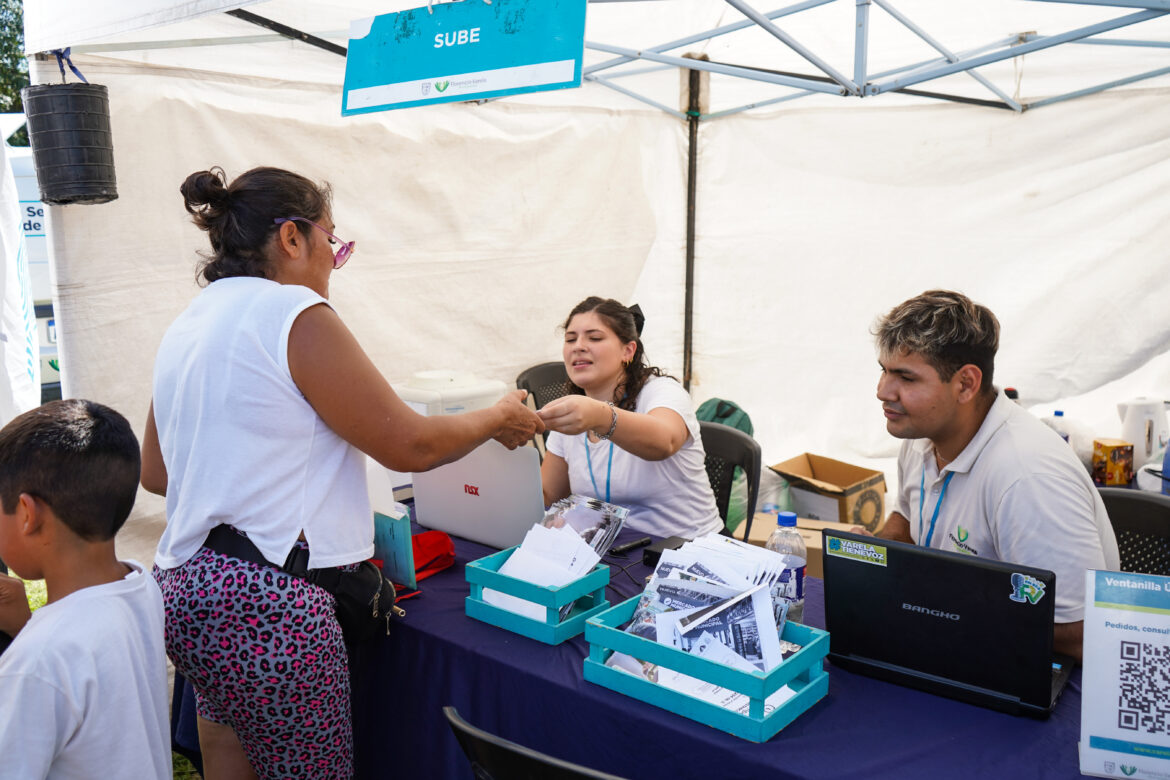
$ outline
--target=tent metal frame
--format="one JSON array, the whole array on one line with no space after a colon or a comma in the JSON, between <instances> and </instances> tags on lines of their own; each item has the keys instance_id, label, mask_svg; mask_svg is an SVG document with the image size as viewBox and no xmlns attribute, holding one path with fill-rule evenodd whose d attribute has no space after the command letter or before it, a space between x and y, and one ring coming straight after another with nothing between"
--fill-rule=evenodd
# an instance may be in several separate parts
<instances>
[{"instance_id":1,"label":"tent metal frame","mask_svg":"<svg viewBox=\"0 0 1170 780\"><path fill-rule=\"evenodd\" d=\"M792 93L699 116L705 121L820 93L868 98L893 91L1008 109L1020 112L1168 74L1170 68L1161 68L1058 95L1024 102L1014 99L976 70L986 65L1068 43L1159 48L1170 48L1167 41L1098 38L1094 36L1155 19L1170 13L1170 0L1033 0L1039 2L1071 3L1140 10L1098 23L1055 34L1022 33L963 52L952 51L894 6L892 0L807 0L762 14L743 0L723 0L746 16L745 20L635 51L588 40L585 48L619 56L585 68L582 77L674 115L681 113L615 82L621 72L605 73L628 63L644 61L747 79L794 89ZM784 73L740 65L692 60L666 53L752 26L760 27L825 75ZM834 2L853 2L855 7L853 75L843 74L776 25L775 20ZM868 73L870 14L874 5L937 51L939 57L878 73ZM990 92L995 99L981 100L942 92L910 91L910 86L964 72Z\"/></svg>"},{"instance_id":2,"label":"tent metal frame","mask_svg":"<svg viewBox=\"0 0 1170 780\"><path fill-rule=\"evenodd\" d=\"M818 94L865 98L893 92L1005 109L1019 112L1166 75L1170 68L1160 68L1057 95L1020 102L977 71L979 67L1065 44L1170 48L1170 41L1102 38L1097 36L1170 14L1170 0L1031 0L1035 2L1094 5L1134 11L1112 19L1056 34L1020 33L967 51L954 52L894 6L894 0L805 0L768 12L760 12L746 0L722 0L745 16L743 20L638 50L586 40L586 49L616 55L611 59L584 67L582 77L682 120L687 114L619 83L618 79L647 72L653 67L698 70L792 89L789 93L702 115L698 119L710 120ZM667 53L755 26L765 31L813 67L816 73L792 73L732 63L695 60ZM853 73L838 69L780 27L778 20L836 2L852 3L855 7ZM237 9L223 13L271 31L268 35L237 36L202 39L79 45L72 48L75 54L295 40L345 57L346 48L326 39L344 36L340 31L310 34L248 11ZM940 56L877 73L868 72L871 9L876 6L936 51ZM986 99L937 91L911 90L912 86L958 73L966 73L992 95ZM636 62L651 64L651 68L622 68ZM633 1L629 0L587 0L592 3Z\"/></svg>"}]
</instances>

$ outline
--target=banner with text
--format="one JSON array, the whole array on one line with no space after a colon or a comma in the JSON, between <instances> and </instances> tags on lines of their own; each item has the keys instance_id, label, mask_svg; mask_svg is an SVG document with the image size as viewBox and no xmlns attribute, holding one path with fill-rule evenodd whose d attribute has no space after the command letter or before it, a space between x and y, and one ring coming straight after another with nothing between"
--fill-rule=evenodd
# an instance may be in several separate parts
<instances>
[{"instance_id":1,"label":"banner with text","mask_svg":"<svg viewBox=\"0 0 1170 780\"><path fill-rule=\"evenodd\" d=\"M494 0L491 4L470 0L382 15L352 22L344 81L342 115L349 115L446 102L476 100L528 92L581 86L586 0Z\"/></svg>"},{"instance_id":2,"label":"banner with text","mask_svg":"<svg viewBox=\"0 0 1170 780\"><path fill-rule=\"evenodd\" d=\"M1105 571L1086 572L1080 771L1088 775L1155 780L1170 778L1170 577Z\"/></svg>"}]
</instances>

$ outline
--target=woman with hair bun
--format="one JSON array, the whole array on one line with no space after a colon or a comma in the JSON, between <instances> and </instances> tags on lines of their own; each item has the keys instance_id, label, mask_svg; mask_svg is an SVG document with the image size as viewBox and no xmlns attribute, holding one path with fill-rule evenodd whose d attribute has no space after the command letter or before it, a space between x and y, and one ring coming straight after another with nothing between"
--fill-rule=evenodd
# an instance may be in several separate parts
<instances>
[{"instance_id":1,"label":"woman with hair bun","mask_svg":"<svg viewBox=\"0 0 1170 780\"><path fill-rule=\"evenodd\" d=\"M311 569L347 568L372 556L374 530L365 477L365 453L397 472L424 471L460 457L491 438L513 449L544 428L516 390L489 409L453 416L422 417L409 409L375 367L328 302L330 276L352 256L356 244L336 238L328 188L287 170L255 167L228 184L221 168L191 174L180 188L187 210L211 242L199 273L206 286L163 336L155 364L152 402L143 439L142 485L166 498L167 522L154 562L166 609L166 645L175 668L195 686L200 743L207 778L351 778L352 732L346 652L331 593L280 568L295 550Z\"/></svg>"},{"instance_id":2,"label":"woman with hair bun","mask_svg":"<svg viewBox=\"0 0 1170 780\"><path fill-rule=\"evenodd\" d=\"M550 434L541 474L546 505L571 493L591 496L630 508L627 526L659 536L697 537L723 528L707 474L699 426L688 392L675 380L647 362L640 337L643 315L638 307L629 308L614 300L591 296L575 306L564 324L563 358L569 378L570 394L547 404L538 412Z\"/></svg>"}]
</instances>

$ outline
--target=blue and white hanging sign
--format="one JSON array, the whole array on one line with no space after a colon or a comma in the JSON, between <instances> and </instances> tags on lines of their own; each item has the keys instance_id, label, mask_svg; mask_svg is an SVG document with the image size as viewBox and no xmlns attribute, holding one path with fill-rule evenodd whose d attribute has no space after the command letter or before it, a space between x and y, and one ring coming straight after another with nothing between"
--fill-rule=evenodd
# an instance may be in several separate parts
<instances>
[{"instance_id":1,"label":"blue and white hanging sign","mask_svg":"<svg viewBox=\"0 0 1170 780\"><path fill-rule=\"evenodd\" d=\"M444 102L475 100L529 92L581 86L586 0L494 0L489 4L475 0L464 0L404 11L353 21L351 26L343 90L343 116Z\"/></svg>"}]
</instances>

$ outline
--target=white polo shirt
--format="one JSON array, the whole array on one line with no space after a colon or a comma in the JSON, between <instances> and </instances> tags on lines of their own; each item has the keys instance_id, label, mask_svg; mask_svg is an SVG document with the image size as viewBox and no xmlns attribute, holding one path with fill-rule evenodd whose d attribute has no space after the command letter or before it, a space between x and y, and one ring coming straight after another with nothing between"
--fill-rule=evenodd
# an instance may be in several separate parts
<instances>
[{"instance_id":1,"label":"white polo shirt","mask_svg":"<svg viewBox=\"0 0 1170 780\"><path fill-rule=\"evenodd\" d=\"M1087 569L1119 570L1119 555L1115 535L1102 501L1087 472L1069 445L1053 430L1001 393L997 397L977 433L956 459L939 472L929 439L904 441L898 460L899 492L894 509L909 521L911 536L917 544L1048 569L1056 573L1055 622L1063 623L1083 621L1084 573ZM931 531L936 506L940 508Z\"/></svg>"}]
</instances>

